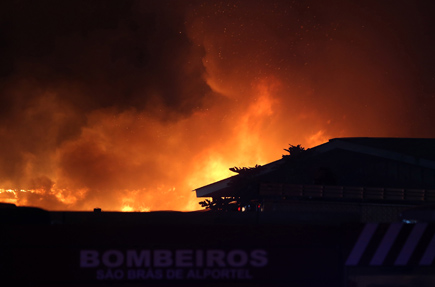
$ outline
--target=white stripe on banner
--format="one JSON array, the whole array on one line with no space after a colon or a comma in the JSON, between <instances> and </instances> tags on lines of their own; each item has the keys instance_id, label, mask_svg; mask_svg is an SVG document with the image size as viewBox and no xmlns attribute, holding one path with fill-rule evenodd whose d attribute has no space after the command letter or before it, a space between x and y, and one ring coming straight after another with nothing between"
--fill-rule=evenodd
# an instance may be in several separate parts
<instances>
[{"instance_id":1,"label":"white stripe on banner","mask_svg":"<svg viewBox=\"0 0 435 287\"><path fill-rule=\"evenodd\" d=\"M434 235L431 240L427 248L426 249L424 254L421 259L419 263L421 265L431 265L434 259L435 255L435 235Z\"/></svg>"},{"instance_id":2,"label":"white stripe on banner","mask_svg":"<svg viewBox=\"0 0 435 287\"><path fill-rule=\"evenodd\" d=\"M401 251L394 264L395 265L406 265L408 262L415 249L425 230L427 226L427 223L417 223L413 228L411 233L408 237Z\"/></svg>"},{"instance_id":3,"label":"white stripe on banner","mask_svg":"<svg viewBox=\"0 0 435 287\"><path fill-rule=\"evenodd\" d=\"M346 261L345 265L349 266L350 265L356 265L359 263L360 259L372 237L378 226L378 223L367 223L361 233L349 256Z\"/></svg>"},{"instance_id":4,"label":"white stripe on banner","mask_svg":"<svg viewBox=\"0 0 435 287\"><path fill-rule=\"evenodd\" d=\"M389 227L373 257L369 265L373 265L377 266L382 265L386 257L398 235L403 225L402 223L392 223Z\"/></svg>"}]
</instances>

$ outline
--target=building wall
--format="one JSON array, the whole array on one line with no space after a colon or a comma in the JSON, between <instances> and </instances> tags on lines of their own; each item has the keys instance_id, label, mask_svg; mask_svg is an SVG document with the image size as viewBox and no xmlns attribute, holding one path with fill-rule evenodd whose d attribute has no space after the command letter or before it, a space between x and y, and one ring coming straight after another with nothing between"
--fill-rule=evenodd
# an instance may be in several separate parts
<instances>
[{"instance_id":1,"label":"building wall","mask_svg":"<svg viewBox=\"0 0 435 287\"><path fill-rule=\"evenodd\" d=\"M354 222L396 222L400 220L400 213L404 210L409 209L411 205L403 204L377 204L365 202L350 202L328 201L302 200L282 200L278 201L264 201L264 212L285 212L289 218L296 222L333 222L337 223ZM289 217L288 213L293 213L293 217Z\"/></svg>"}]
</instances>

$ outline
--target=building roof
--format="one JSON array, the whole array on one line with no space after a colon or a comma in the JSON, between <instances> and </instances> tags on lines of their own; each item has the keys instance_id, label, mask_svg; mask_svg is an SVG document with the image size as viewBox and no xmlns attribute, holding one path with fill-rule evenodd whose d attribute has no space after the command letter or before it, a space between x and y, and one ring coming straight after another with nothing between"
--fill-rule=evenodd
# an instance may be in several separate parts
<instances>
[{"instance_id":1,"label":"building roof","mask_svg":"<svg viewBox=\"0 0 435 287\"><path fill-rule=\"evenodd\" d=\"M435 139L431 138L381 138L359 137L351 137L347 138L338 138L332 139L328 142L340 141L383 150L386 150L407 155L426 159L435 161Z\"/></svg>"},{"instance_id":2,"label":"building roof","mask_svg":"<svg viewBox=\"0 0 435 287\"><path fill-rule=\"evenodd\" d=\"M334 138L323 144L309 149L313 155L317 155L334 150L344 150L379 157L432 169L435 169L435 139L427 138L381 138L359 137L349 137L347 138ZM222 197L227 196L231 188L229 184L236 175L223 180L218 181L202 187L195 189L197 197ZM271 172L275 166L281 163L284 159L281 159L264 165L261 174L265 174Z\"/></svg>"},{"instance_id":3,"label":"building roof","mask_svg":"<svg viewBox=\"0 0 435 287\"><path fill-rule=\"evenodd\" d=\"M316 153L320 153L336 149L340 149L379 157L424 167L435 169L435 139L417 138L378 138L356 137L354 138L336 138L332 139L328 142L313 148Z\"/></svg>"},{"instance_id":4,"label":"building roof","mask_svg":"<svg viewBox=\"0 0 435 287\"><path fill-rule=\"evenodd\" d=\"M198 198L199 197L211 197L211 193L213 193L213 196L218 197L223 197L227 196L227 190L230 189L229 183L230 183L233 178L237 177L237 175L231 177L212 183L194 190L196 193ZM262 172L259 174L264 174L268 173L273 170L274 167L279 164L282 160L278 160L273 162L272 162L262 166Z\"/></svg>"}]
</instances>

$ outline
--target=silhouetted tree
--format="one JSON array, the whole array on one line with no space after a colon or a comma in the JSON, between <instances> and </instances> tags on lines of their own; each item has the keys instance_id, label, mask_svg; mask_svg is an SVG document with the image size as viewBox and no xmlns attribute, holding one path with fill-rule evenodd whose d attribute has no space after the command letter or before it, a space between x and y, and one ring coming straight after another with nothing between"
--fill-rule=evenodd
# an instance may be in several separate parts
<instances>
[{"instance_id":1,"label":"silhouetted tree","mask_svg":"<svg viewBox=\"0 0 435 287\"><path fill-rule=\"evenodd\" d=\"M285 155L281 156L284 158L287 157L297 157L303 154L306 150L306 149L299 144L295 146L290 144L289 148L287 149L283 149L289 153L289 155Z\"/></svg>"},{"instance_id":2,"label":"silhouetted tree","mask_svg":"<svg viewBox=\"0 0 435 287\"><path fill-rule=\"evenodd\" d=\"M201 206L206 208L207 209L221 211L238 210L236 209L240 206L239 202L239 198L233 197L213 197L211 201L207 199L199 203Z\"/></svg>"},{"instance_id":3,"label":"silhouetted tree","mask_svg":"<svg viewBox=\"0 0 435 287\"><path fill-rule=\"evenodd\" d=\"M229 168L229 170L239 174L248 175L254 175L260 171L261 167L261 165L255 165L255 167L237 167Z\"/></svg>"},{"instance_id":4,"label":"silhouetted tree","mask_svg":"<svg viewBox=\"0 0 435 287\"><path fill-rule=\"evenodd\" d=\"M283 150L289 153L281 156L283 160L280 165L276 167L272 180L279 182L286 183L292 183L298 181L304 181L306 176L306 169L307 161L311 153L311 149L306 149L299 144L297 145L293 145L289 144L289 148Z\"/></svg>"},{"instance_id":5,"label":"silhouetted tree","mask_svg":"<svg viewBox=\"0 0 435 287\"><path fill-rule=\"evenodd\" d=\"M231 171L237 173L237 175L233 177L229 183L231 190L232 197L216 197L211 200L207 199L199 203L201 206L211 210L229 210L236 206L244 206L253 202L253 200L257 202L260 200L259 195L259 191L260 183L265 180L270 180L274 178L284 182L291 182L293 178L303 176L303 168L305 155L309 155L309 150L307 150L299 144L297 145L289 145L289 149L283 149L290 154L282 156L285 161L277 167L272 176L268 175L261 175L265 168L260 165L256 165L253 167L232 167L228 169Z\"/></svg>"}]
</instances>

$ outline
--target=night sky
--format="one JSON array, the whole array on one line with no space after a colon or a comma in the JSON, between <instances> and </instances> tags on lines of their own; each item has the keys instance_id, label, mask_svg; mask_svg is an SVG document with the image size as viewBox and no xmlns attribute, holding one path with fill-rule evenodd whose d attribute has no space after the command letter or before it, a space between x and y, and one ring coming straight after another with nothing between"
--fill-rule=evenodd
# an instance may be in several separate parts
<instances>
[{"instance_id":1,"label":"night sky","mask_svg":"<svg viewBox=\"0 0 435 287\"><path fill-rule=\"evenodd\" d=\"M0 200L54 210L92 210L95 206L107 210L192 210L199 207L192 190L231 175L230 167L263 164L280 158L289 144L311 147L336 137L435 137L435 48L435 2L427 1L176 1L0 1L0 192Z\"/></svg>"}]
</instances>

